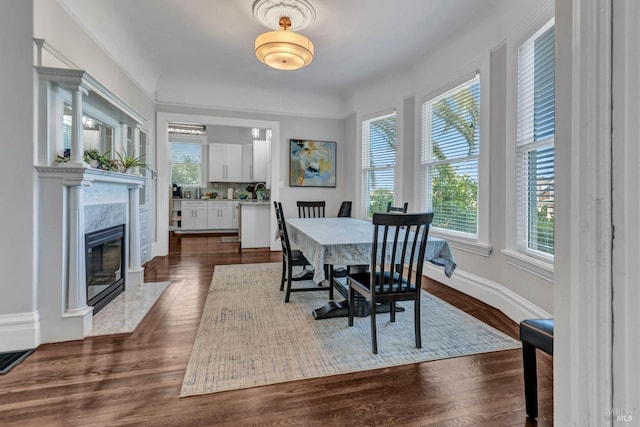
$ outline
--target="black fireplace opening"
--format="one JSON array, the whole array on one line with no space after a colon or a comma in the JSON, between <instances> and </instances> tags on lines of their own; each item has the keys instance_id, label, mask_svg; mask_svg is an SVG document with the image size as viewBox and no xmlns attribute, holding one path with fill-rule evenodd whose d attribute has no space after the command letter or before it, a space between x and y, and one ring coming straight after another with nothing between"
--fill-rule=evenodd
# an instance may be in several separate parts
<instances>
[{"instance_id":1,"label":"black fireplace opening","mask_svg":"<svg viewBox=\"0 0 640 427\"><path fill-rule=\"evenodd\" d=\"M86 262L87 305L93 306L93 315L97 313L117 296L125 290L124 260L124 242L125 228L124 224L85 234Z\"/></svg>"}]
</instances>

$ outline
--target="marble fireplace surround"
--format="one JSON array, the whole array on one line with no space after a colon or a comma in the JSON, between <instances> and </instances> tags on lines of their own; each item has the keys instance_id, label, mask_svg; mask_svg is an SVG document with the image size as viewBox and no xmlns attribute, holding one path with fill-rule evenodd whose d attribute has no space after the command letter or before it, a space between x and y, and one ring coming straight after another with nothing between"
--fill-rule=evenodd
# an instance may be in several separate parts
<instances>
[{"instance_id":1,"label":"marble fireplace surround","mask_svg":"<svg viewBox=\"0 0 640 427\"><path fill-rule=\"evenodd\" d=\"M81 167L61 166L36 166L39 178L38 241L38 309L40 317L41 343L82 339L92 330L93 308L87 305L85 253L85 234L115 225L125 224L125 286L132 286L143 283L144 270L140 262L139 190L144 184L144 177Z\"/></svg>"}]
</instances>

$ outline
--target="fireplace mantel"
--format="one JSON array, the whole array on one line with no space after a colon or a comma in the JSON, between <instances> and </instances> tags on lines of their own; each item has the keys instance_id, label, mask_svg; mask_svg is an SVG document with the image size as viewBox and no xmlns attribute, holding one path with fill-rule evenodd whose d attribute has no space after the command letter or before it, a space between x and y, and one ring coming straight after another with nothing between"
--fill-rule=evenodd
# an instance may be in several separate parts
<instances>
[{"instance_id":1,"label":"fireplace mantel","mask_svg":"<svg viewBox=\"0 0 640 427\"><path fill-rule=\"evenodd\" d=\"M84 338L91 331L93 308L87 305L86 284L85 207L112 204L125 205L122 221L125 225L125 286L135 285L143 282L144 270L140 262L140 239L139 192L145 182L144 177L83 167L71 167L67 165L54 166L35 166L39 177L39 207L38 234L40 251L38 266L38 278L41 324L42 342L53 342Z\"/></svg>"},{"instance_id":2,"label":"fireplace mantel","mask_svg":"<svg viewBox=\"0 0 640 427\"><path fill-rule=\"evenodd\" d=\"M145 178L141 176L103 170L94 168L78 167L56 166L35 166L41 178L61 178L70 185L80 185L75 183L84 182L86 186L93 182L101 182L115 184L120 184L130 186L142 187L145 182Z\"/></svg>"}]
</instances>

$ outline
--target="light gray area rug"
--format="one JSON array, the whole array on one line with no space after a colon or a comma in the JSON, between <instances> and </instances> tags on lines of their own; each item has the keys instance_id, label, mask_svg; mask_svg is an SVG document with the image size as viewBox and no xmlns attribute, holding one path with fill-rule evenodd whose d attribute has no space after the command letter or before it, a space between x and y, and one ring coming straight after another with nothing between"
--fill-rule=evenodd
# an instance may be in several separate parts
<instances>
[{"instance_id":1,"label":"light gray area rug","mask_svg":"<svg viewBox=\"0 0 640 427\"><path fill-rule=\"evenodd\" d=\"M101 310L93 317L92 328L88 336L94 336L133 332L137 326L149 311L163 292L170 284L170 282L149 282L130 286L127 285L124 292L119 295Z\"/></svg>"},{"instance_id":2,"label":"light gray area rug","mask_svg":"<svg viewBox=\"0 0 640 427\"><path fill-rule=\"evenodd\" d=\"M423 291L422 306L422 349L416 349L413 328L413 303L401 303L408 310L397 314L396 323L390 323L388 313L377 316L379 355L371 354L370 318L355 318L354 327L348 327L347 318L314 320L310 312L328 302L327 292L293 293L290 303L284 303L284 292L279 291L281 263L216 266L211 285L180 393L182 397L374 369L494 351L519 348L519 342L439 299Z\"/></svg>"}]
</instances>

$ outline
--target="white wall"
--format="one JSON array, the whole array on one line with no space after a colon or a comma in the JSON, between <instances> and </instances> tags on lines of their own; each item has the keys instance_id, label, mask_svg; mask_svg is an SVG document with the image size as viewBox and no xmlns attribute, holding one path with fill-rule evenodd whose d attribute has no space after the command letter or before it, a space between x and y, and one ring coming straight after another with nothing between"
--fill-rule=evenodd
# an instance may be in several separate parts
<instances>
[{"instance_id":1,"label":"white wall","mask_svg":"<svg viewBox=\"0 0 640 427\"><path fill-rule=\"evenodd\" d=\"M0 196L3 207L0 211L1 224L5 224L0 249L0 292L3 296L0 300L0 352L33 348L39 344L39 323L36 300L36 278L35 217L35 198L33 189L36 182L34 164L35 149L34 140L34 72L32 67L33 43L31 39L33 34L33 2L29 0L3 2L0 11L0 91L0 123L2 130L6 157L0 172L3 183L0 187Z\"/></svg>"},{"instance_id":2,"label":"white wall","mask_svg":"<svg viewBox=\"0 0 640 427\"><path fill-rule=\"evenodd\" d=\"M350 144L356 151L359 140L360 121L369 113L395 107L398 113L400 152L397 161L401 161L400 196L412 206L417 206L419 198L415 176L417 170L416 155L420 141L420 124L415 113L420 111L423 97L446 86L474 68L482 68L481 75L489 72L489 79L481 83L490 87L488 107L489 125L488 138L480 143L490 152L485 184L490 184L488 218L486 222L488 243L494 248L489 256L474 254L451 242L459 269L449 280L437 268L427 268L428 273L434 278L494 305L515 320L533 316L543 316L553 312L553 283L509 264L501 251L507 247L505 233L506 213L508 208L505 181L509 179L505 154L508 142L506 133L507 101L507 57L505 40L544 6L549 7L549 2L523 1L502 3L500 9L488 10L463 32L435 51L430 53L411 69L358 88L349 98L347 106L356 112L356 131L347 135ZM356 167L349 169L350 181L358 181Z\"/></svg>"}]
</instances>

